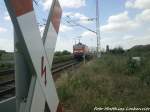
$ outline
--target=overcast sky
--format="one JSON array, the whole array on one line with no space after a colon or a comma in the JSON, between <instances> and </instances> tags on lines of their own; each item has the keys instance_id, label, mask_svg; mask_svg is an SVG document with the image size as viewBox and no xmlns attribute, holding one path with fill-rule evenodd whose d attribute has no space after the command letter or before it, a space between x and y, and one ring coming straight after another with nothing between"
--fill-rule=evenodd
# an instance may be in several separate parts
<instances>
[{"instance_id":1,"label":"overcast sky","mask_svg":"<svg viewBox=\"0 0 150 112\"><path fill-rule=\"evenodd\" d=\"M121 46L126 49L127 49L135 45L140 45L149 44L150 42L150 0L99 0L100 2L100 20L101 44L102 48L105 48L107 44L108 45L112 48L119 46ZM96 35L93 33L79 27L72 26L68 25L65 21L67 20L66 16L68 15L73 18L71 19L77 20L77 22L93 30L95 30L95 22L79 21L79 19L95 18L95 14L96 0L60 0L60 3L63 9L63 14L60 29L59 35L57 41L56 50L62 50L66 49L67 50L72 51L72 47L75 42L80 35L81 37L81 42L91 47L95 47L96 45ZM3 0L0 0L0 49L1 49L12 52L14 48L13 45L13 29L11 21L6 9L5 5ZM34 5L35 10L37 18L37 23L44 23L43 19L47 19L48 12L51 4L51 0L35 0L38 2L38 6ZM38 29L42 32L44 28L45 27L41 27Z\"/></svg>"}]
</instances>

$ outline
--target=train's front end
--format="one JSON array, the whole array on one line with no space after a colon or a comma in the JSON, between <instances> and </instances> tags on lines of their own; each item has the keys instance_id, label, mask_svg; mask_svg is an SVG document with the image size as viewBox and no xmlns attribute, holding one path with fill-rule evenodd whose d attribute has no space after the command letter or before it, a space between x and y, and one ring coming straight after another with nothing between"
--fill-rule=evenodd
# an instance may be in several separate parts
<instances>
[{"instance_id":1,"label":"train's front end","mask_svg":"<svg viewBox=\"0 0 150 112\"><path fill-rule=\"evenodd\" d=\"M82 60L85 54L85 45L81 43L77 43L79 44L75 44L73 47L73 52L74 58L78 60Z\"/></svg>"}]
</instances>

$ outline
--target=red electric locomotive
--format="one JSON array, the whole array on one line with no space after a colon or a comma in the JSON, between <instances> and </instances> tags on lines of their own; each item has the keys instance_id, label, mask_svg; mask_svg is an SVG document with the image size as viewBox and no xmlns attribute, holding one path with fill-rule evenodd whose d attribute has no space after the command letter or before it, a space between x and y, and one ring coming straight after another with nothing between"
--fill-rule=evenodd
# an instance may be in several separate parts
<instances>
[{"instance_id":1,"label":"red electric locomotive","mask_svg":"<svg viewBox=\"0 0 150 112\"><path fill-rule=\"evenodd\" d=\"M79 42L79 43L74 45L73 48L73 52L74 58L80 60L84 58L85 55L85 58L87 58L89 54L89 50L87 45L86 47L86 45Z\"/></svg>"}]
</instances>

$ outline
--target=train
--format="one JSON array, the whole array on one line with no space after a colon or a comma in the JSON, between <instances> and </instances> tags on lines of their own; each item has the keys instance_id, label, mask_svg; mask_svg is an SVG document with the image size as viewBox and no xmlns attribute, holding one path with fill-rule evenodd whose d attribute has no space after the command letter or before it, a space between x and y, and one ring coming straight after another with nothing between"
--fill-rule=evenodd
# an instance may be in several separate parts
<instances>
[{"instance_id":1,"label":"train","mask_svg":"<svg viewBox=\"0 0 150 112\"><path fill-rule=\"evenodd\" d=\"M86 45L81 43L80 41L79 43L78 43L74 45L73 46L73 55L75 59L79 60L83 60L85 57L87 59L89 56L89 49L87 45L86 47Z\"/></svg>"}]
</instances>

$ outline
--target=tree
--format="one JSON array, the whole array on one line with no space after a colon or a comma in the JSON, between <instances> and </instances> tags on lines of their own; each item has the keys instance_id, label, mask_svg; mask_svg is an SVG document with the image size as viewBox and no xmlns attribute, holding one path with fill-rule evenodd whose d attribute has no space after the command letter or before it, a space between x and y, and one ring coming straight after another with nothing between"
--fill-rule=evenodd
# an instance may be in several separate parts
<instances>
[{"instance_id":1,"label":"tree","mask_svg":"<svg viewBox=\"0 0 150 112\"><path fill-rule=\"evenodd\" d=\"M60 56L62 54L61 51L56 51L55 54L55 56Z\"/></svg>"},{"instance_id":2,"label":"tree","mask_svg":"<svg viewBox=\"0 0 150 112\"><path fill-rule=\"evenodd\" d=\"M2 57L2 53L0 53L0 61Z\"/></svg>"},{"instance_id":3,"label":"tree","mask_svg":"<svg viewBox=\"0 0 150 112\"><path fill-rule=\"evenodd\" d=\"M4 50L0 50L0 61L2 58L3 53L5 53L5 51Z\"/></svg>"},{"instance_id":4,"label":"tree","mask_svg":"<svg viewBox=\"0 0 150 112\"><path fill-rule=\"evenodd\" d=\"M106 52L109 52L109 45L107 45L106 48Z\"/></svg>"},{"instance_id":5,"label":"tree","mask_svg":"<svg viewBox=\"0 0 150 112\"><path fill-rule=\"evenodd\" d=\"M111 53L116 54L123 54L125 52L123 48L120 46L111 50L110 51Z\"/></svg>"},{"instance_id":6,"label":"tree","mask_svg":"<svg viewBox=\"0 0 150 112\"><path fill-rule=\"evenodd\" d=\"M65 50L61 53L64 55L70 55L71 53L69 51Z\"/></svg>"},{"instance_id":7,"label":"tree","mask_svg":"<svg viewBox=\"0 0 150 112\"><path fill-rule=\"evenodd\" d=\"M55 52L55 56L59 56L68 55L72 54L68 51L66 50L62 51L61 53L61 51L57 51Z\"/></svg>"}]
</instances>

